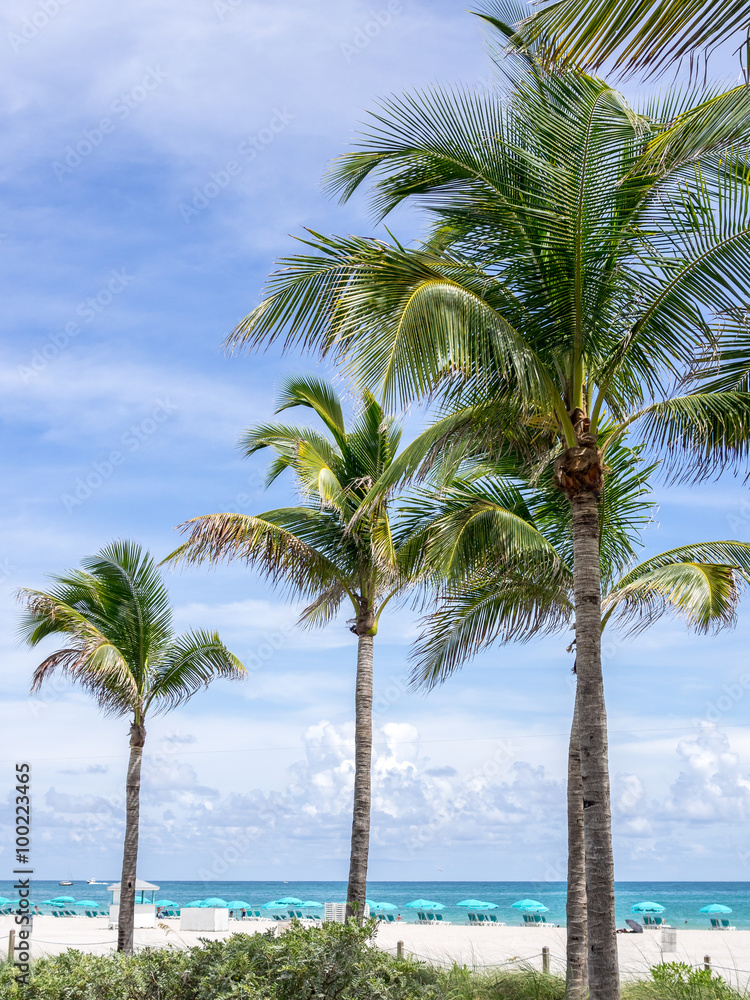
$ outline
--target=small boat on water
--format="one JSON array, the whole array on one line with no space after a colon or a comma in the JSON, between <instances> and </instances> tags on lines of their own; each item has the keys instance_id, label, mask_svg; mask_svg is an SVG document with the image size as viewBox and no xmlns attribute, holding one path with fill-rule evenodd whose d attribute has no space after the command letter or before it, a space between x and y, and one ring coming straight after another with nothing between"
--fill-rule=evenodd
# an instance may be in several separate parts
<instances>
[{"instance_id":1,"label":"small boat on water","mask_svg":"<svg viewBox=\"0 0 750 1000\"><path fill-rule=\"evenodd\" d=\"M73 882L69 880L63 880L58 883L61 886L72 886Z\"/></svg>"},{"instance_id":2,"label":"small boat on water","mask_svg":"<svg viewBox=\"0 0 750 1000\"><path fill-rule=\"evenodd\" d=\"M107 883L103 882L94 879L90 879L86 881L88 885L103 885Z\"/></svg>"}]
</instances>

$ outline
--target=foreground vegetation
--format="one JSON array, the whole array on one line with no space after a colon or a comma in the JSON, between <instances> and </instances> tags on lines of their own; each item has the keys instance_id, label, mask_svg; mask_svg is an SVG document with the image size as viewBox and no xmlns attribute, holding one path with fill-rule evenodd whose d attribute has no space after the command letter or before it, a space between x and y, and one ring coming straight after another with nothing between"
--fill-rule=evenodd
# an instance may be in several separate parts
<instances>
[{"instance_id":1,"label":"foreground vegetation","mask_svg":"<svg viewBox=\"0 0 750 1000\"><path fill-rule=\"evenodd\" d=\"M565 980L532 970L474 972L464 968L441 969L409 959L399 960L372 945L373 926L358 927L352 922L304 929L299 923L277 938L272 930L264 934L237 934L225 941L209 941L189 949L147 949L134 956L119 953L104 957L72 951L34 963L28 986L17 983L12 966L0 966L0 996L5 1000L307 1000L497 1000L564 1000ZM740 1000L740 995L711 974L674 964L654 968L649 980L631 984L624 990L627 1000Z\"/></svg>"}]
</instances>

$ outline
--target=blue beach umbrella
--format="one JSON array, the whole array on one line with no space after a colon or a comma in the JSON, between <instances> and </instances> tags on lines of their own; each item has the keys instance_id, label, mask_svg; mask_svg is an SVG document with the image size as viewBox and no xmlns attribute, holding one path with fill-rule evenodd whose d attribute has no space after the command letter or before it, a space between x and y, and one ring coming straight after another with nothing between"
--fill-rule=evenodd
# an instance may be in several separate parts
<instances>
[{"instance_id":1,"label":"blue beach umbrella","mask_svg":"<svg viewBox=\"0 0 750 1000\"><path fill-rule=\"evenodd\" d=\"M218 897L209 897L199 902L199 906L205 908L227 908L229 904L224 900Z\"/></svg>"},{"instance_id":2,"label":"blue beach umbrella","mask_svg":"<svg viewBox=\"0 0 750 1000\"><path fill-rule=\"evenodd\" d=\"M53 898L50 902L54 905L65 903L75 903L74 897L68 896L59 896Z\"/></svg>"},{"instance_id":3,"label":"blue beach umbrella","mask_svg":"<svg viewBox=\"0 0 750 1000\"><path fill-rule=\"evenodd\" d=\"M196 900L186 904L185 903L183 908L188 908L199 907L203 905L203 900Z\"/></svg>"},{"instance_id":4,"label":"blue beach umbrella","mask_svg":"<svg viewBox=\"0 0 750 1000\"><path fill-rule=\"evenodd\" d=\"M443 904L440 903L422 899L418 899L405 904L405 908L410 908L424 910L441 910L445 908Z\"/></svg>"},{"instance_id":5,"label":"blue beach umbrella","mask_svg":"<svg viewBox=\"0 0 750 1000\"><path fill-rule=\"evenodd\" d=\"M711 904L700 908L699 913L706 914L728 914L732 913L732 909L729 907L722 904Z\"/></svg>"},{"instance_id":6,"label":"blue beach umbrella","mask_svg":"<svg viewBox=\"0 0 750 1000\"><path fill-rule=\"evenodd\" d=\"M99 904L97 902L90 900L79 900L74 903L75 906L84 907L98 907Z\"/></svg>"},{"instance_id":7,"label":"blue beach umbrella","mask_svg":"<svg viewBox=\"0 0 750 1000\"><path fill-rule=\"evenodd\" d=\"M497 904L473 899L469 899L458 902L456 905L461 907L465 907L474 910L492 909L497 908Z\"/></svg>"},{"instance_id":8,"label":"blue beach umbrella","mask_svg":"<svg viewBox=\"0 0 750 1000\"><path fill-rule=\"evenodd\" d=\"M523 910L527 912L548 912L548 908L543 904L541 902L530 899L523 899L512 904L512 908L519 910Z\"/></svg>"},{"instance_id":9,"label":"blue beach umbrella","mask_svg":"<svg viewBox=\"0 0 750 1000\"><path fill-rule=\"evenodd\" d=\"M162 907L170 907L179 905L173 901L166 899L161 899L159 900L155 900L155 905Z\"/></svg>"},{"instance_id":10,"label":"blue beach umbrella","mask_svg":"<svg viewBox=\"0 0 750 1000\"><path fill-rule=\"evenodd\" d=\"M323 904L319 902L315 901L306 901L300 904L303 908L322 908Z\"/></svg>"},{"instance_id":11,"label":"blue beach umbrella","mask_svg":"<svg viewBox=\"0 0 750 1000\"><path fill-rule=\"evenodd\" d=\"M276 901L277 904L290 906L301 906L303 901L295 897L282 897Z\"/></svg>"},{"instance_id":12,"label":"blue beach umbrella","mask_svg":"<svg viewBox=\"0 0 750 1000\"><path fill-rule=\"evenodd\" d=\"M632 907L632 911L634 914L643 913L659 913L664 912L665 908L660 904L649 901L646 901L636 904Z\"/></svg>"},{"instance_id":13,"label":"blue beach umbrella","mask_svg":"<svg viewBox=\"0 0 750 1000\"><path fill-rule=\"evenodd\" d=\"M388 902L382 902L368 900L366 901L371 911L380 911L395 910L397 909L396 905Z\"/></svg>"},{"instance_id":14,"label":"blue beach umbrella","mask_svg":"<svg viewBox=\"0 0 750 1000\"><path fill-rule=\"evenodd\" d=\"M13 902L12 900L5 897L0 896L0 905L6 905Z\"/></svg>"},{"instance_id":15,"label":"blue beach umbrella","mask_svg":"<svg viewBox=\"0 0 750 1000\"><path fill-rule=\"evenodd\" d=\"M250 909L250 904L243 901L235 900L227 903L226 906L230 909Z\"/></svg>"}]
</instances>

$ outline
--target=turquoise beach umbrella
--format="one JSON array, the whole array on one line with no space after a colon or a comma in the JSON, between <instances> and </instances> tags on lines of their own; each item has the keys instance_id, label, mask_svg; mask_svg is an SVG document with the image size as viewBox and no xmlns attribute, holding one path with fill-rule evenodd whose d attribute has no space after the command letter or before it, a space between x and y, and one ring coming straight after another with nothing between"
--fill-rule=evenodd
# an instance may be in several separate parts
<instances>
[{"instance_id":1,"label":"turquoise beach umbrella","mask_svg":"<svg viewBox=\"0 0 750 1000\"><path fill-rule=\"evenodd\" d=\"M422 899L418 899L405 904L405 908L411 908L423 910L434 909L440 910L445 908L443 904Z\"/></svg>"},{"instance_id":2,"label":"turquoise beach umbrella","mask_svg":"<svg viewBox=\"0 0 750 1000\"><path fill-rule=\"evenodd\" d=\"M710 904L700 909L699 912L703 914L709 914L713 913L724 914L728 914L732 913L732 909L729 907L722 904Z\"/></svg>"},{"instance_id":3,"label":"turquoise beach umbrella","mask_svg":"<svg viewBox=\"0 0 750 1000\"><path fill-rule=\"evenodd\" d=\"M75 906L84 907L98 907L99 904L97 902L90 900L79 900L74 903Z\"/></svg>"},{"instance_id":4,"label":"turquoise beach umbrella","mask_svg":"<svg viewBox=\"0 0 750 1000\"><path fill-rule=\"evenodd\" d=\"M314 901L306 901L300 904L303 908L319 908L324 907L322 903Z\"/></svg>"},{"instance_id":5,"label":"turquoise beach umbrella","mask_svg":"<svg viewBox=\"0 0 750 1000\"><path fill-rule=\"evenodd\" d=\"M541 903L541 902L530 899L523 899L512 904L512 908L529 912L548 912L548 908Z\"/></svg>"},{"instance_id":6,"label":"turquoise beach umbrella","mask_svg":"<svg viewBox=\"0 0 750 1000\"><path fill-rule=\"evenodd\" d=\"M282 905L301 906L303 901L295 897L282 897L275 903Z\"/></svg>"},{"instance_id":7,"label":"turquoise beach umbrella","mask_svg":"<svg viewBox=\"0 0 750 1000\"><path fill-rule=\"evenodd\" d=\"M455 905L468 908L475 910L482 909L492 909L497 908L497 904L481 901L474 899L462 900Z\"/></svg>"},{"instance_id":8,"label":"turquoise beach umbrella","mask_svg":"<svg viewBox=\"0 0 750 1000\"><path fill-rule=\"evenodd\" d=\"M371 911L382 911L393 910L397 909L396 905L388 902L380 902L368 900L366 901L369 906Z\"/></svg>"},{"instance_id":9,"label":"turquoise beach umbrella","mask_svg":"<svg viewBox=\"0 0 750 1000\"><path fill-rule=\"evenodd\" d=\"M636 914L639 913L659 913L664 912L665 907L657 903L648 901L635 904L632 908L632 912Z\"/></svg>"},{"instance_id":10,"label":"turquoise beach umbrella","mask_svg":"<svg viewBox=\"0 0 750 1000\"><path fill-rule=\"evenodd\" d=\"M178 904L173 901L166 899L155 900L155 906L168 907L177 906Z\"/></svg>"},{"instance_id":11,"label":"turquoise beach umbrella","mask_svg":"<svg viewBox=\"0 0 750 1000\"><path fill-rule=\"evenodd\" d=\"M235 900L227 903L226 906L230 909L250 909L250 904L243 901Z\"/></svg>"},{"instance_id":12,"label":"turquoise beach umbrella","mask_svg":"<svg viewBox=\"0 0 750 1000\"><path fill-rule=\"evenodd\" d=\"M184 904L184 908L198 907L202 906L203 902L202 900L196 900L189 903Z\"/></svg>"},{"instance_id":13,"label":"turquoise beach umbrella","mask_svg":"<svg viewBox=\"0 0 750 1000\"><path fill-rule=\"evenodd\" d=\"M13 902L12 900L5 897L0 896L0 905L6 905Z\"/></svg>"},{"instance_id":14,"label":"turquoise beach umbrella","mask_svg":"<svg viewBox=\"0 0 750 1000\"><path fill-rule=\"evenodd\" d=\"M199 906L206 908L227 908L229 904L223 899L216 897L209 897L199 902Z\"/></svg>"},{"instance_id":15,"label":"turquoise beach umbrella","mask_svg":"<svg viewBox=\"0 0 750 1000\"><path fill-rule=\"evenodd\" d=\"M57 905L65 903L75 903L74 897L66 896L59 896L55 897L50 901L52 905Z\"/></svg>"}]
</instances>

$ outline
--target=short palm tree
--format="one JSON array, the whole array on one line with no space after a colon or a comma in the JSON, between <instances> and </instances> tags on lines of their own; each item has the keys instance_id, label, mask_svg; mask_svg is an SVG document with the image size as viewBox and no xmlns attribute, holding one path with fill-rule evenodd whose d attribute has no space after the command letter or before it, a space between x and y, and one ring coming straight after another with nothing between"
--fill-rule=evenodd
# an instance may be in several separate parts
<instances>
[{"instance_id":1,"label":"short palm tree","mask_svg":"<svg viewBox=\"0 0 750 1000\"><path fill-rule=\"evenodd\" d=\"M535 468L552 463L558 487L569 500L573 530L580 739L586 811L587 873L590 920L591 991L593 1000L613 1000L619 995L606 719L601 667L600 499L611 449L630 427L675 476L695 479L748 460L750 436L750 395L746 370L712 382L718 362L748 358L744 304L750 296L750 177L737 116L716 113L716 93L669 93L638 111L608 83L574 70L549 70L528 50L514 47L497 60L506 85L500 94L434 90L382 102L356 151L341 158L331 172L331 186L347 197L374 175L379 216L412 198L428 209L435 223L425 244L413 248L373 239L310 236L308 252L285 259L268 286L268 295L229 338L232 347L256 346L280 339L342 360L349 374L391 403L438 397L447 405L486 404L485 418L471 431L513 438ZM504 48L515 33L494 17L498 45Z\"/></svg>"},{"instance_id":2,"label":"short palm tree","mask_svg":"<svg viewBox=\"0 0 750 1000\"><path fill-rule=\"evenodd\" d=\"M169 558L176 562L195 563L237 559L255 567L294 596L308 602L299 622L313 627L331 622L345 602L352 610L351 630L358 640L355 707L355 753L354 800L346 912L361 921L364 915L370 835L373 677L373 647L381 616L388 603L404 593L416 579L419 548L412 538L397 543L392 535L389 509L393 494L392 484L374 505L362 503L390 469L397 454L402 430L368 392L362 396L358 415L349 429L345 424L341 400L331 385L314 377L291 378L282 389L278 411L299 406L313 409L324 425L326 431L277 423L259 425L248 430L240 442L245 456L269 447L278 454L267 474L269 484L288 468L294 475L301 504L254 515L220 513L195 518L181 527L190 533L188 541Z\"/></svg>"},{"instance_id":3,"label":"short palm tree","mask_svg":"<svg viewBox=\"0 0 750 1000\"><path fill-rule=\"evenodd\" d=\"M564 635L575 621L570 509L549 478L531 488L520 476L509 475L509 467L478 463L438 491L422 490L405 510L401 530L424 537L425 559L438 583L438 597L432 612L422 620L422 633L414 646L412 684L429 689L444 681L476 654L496 642L505 643L551 633ZM684 545L632 566L639 533L649 517L651 505L644 498L651 469L639 464L639 451L619 446L611 457L612 468L601 496L601 568L604 592L602 626L618 628L622 636L652 627L663 615L673 614L694 632L703 633L733 625L740 595L750 579L750 544L732 540ZM575 709L569 748L568 793L567 993L569 1000L580 1000L587 992L587 947L588 931L582 784L581 780L578 707Z\"/></svg>"},{"instance_id":4,"label":"short palm tree","mask_svg":"<svg viewBox=\"0 0 750 1000\"><path fill-rule=\"evenodd\" d=\"M130 717L130 752L126 783L126 814L118 930L118 951L133 952L135 888L137 871L141 769L147 718L179 706L216 678L240 679L246 674L242 663L228 651L215 632L193 631L175 635L168 594L152 556L128 540L111 543L95 555L82 560L82 568L51 577L54 583L47 591L24 589L18 593L25 606L19 632L27 643L34 647L50 636L62 636L65 644L46 657L35 670L31 690L37 692L57 670L91 694L103 711L112 717Z\"/></svg>"}]
</instances>

